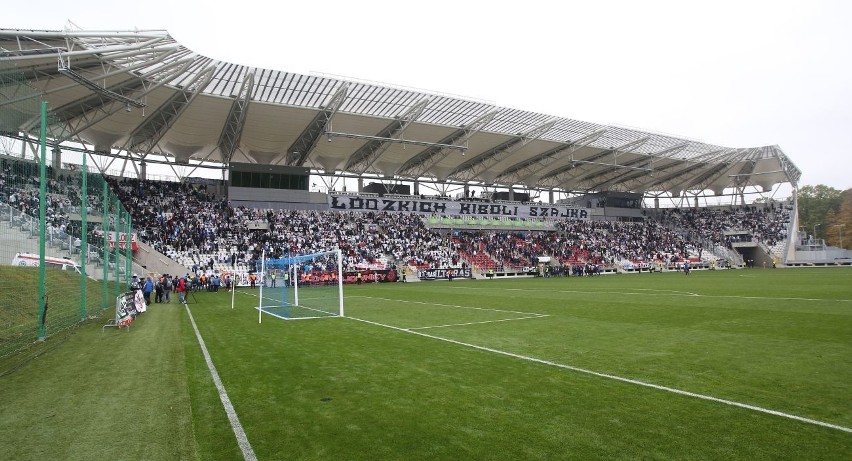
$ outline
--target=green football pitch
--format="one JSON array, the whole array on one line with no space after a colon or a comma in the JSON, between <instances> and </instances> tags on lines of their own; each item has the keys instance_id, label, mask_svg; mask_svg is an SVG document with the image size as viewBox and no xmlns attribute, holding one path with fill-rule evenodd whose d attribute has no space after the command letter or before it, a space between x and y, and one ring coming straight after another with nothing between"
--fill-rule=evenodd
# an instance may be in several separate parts
<instances>
[{"instance_id":1,"label":"green football pitch","mask_svg":"<svg viewBox=\"0 0 852 461\"><path fill-rule=\"evenodd\" d=\"M344 287L345 318L285 320L266 315L258 323L258 290L240 289L232 310L230 293L197 293L188 306L155 303L128 330L101 329L102 321L93 321L0 363L0 459L243 459L370 460L739 459L852 459L852 268L705 271L584 277L375 284Z\"/></svg>"}]
</instances>

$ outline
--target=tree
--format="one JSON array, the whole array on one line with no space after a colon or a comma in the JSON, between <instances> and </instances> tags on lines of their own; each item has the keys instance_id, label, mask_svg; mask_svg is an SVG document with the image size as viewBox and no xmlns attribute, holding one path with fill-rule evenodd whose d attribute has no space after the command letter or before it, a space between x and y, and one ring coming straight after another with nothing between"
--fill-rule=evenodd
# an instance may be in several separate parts
<instances>
[{"instance_id":1,"label":"tree","mask_svg":"<svg viewBox=\"0 0 852 461\"><path fill-rule=\"evenodd\" d=\"M840 209L841 204L843 200L843 192L828 186L820 184L815 186L805 186L799 189L797 198L798 202L799 224L809 234L814 233L815 228L815 238L825 238L828 234L827 225L829 212L837 213Z\"/></svg>"},{"instance_id":2,"label":"tree","mask_svg":"<svg viewBox=\"0 0 852 461\"><path fill-rule=\"evenodd\" d=\"M826 240L829 245L848 249L852 247L852 189L848 189L841 194L841 204L837 212L831 212L827 215L826 226Z\"/></svg>"}]
</instances>

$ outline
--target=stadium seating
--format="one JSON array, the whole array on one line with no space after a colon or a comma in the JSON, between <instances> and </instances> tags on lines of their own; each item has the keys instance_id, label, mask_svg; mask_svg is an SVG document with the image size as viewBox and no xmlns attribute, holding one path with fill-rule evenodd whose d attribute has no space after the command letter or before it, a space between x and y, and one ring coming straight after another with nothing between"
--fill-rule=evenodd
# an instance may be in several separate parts
<instances>
[{"instance_id":1,"label":"stadium seating","mask_svg":"<svg viewBox=\"0 0 852 461\"><path fill-rule=\"evenodd\" d=\"M368 267L380 269L403 265L421 267L456 267L466 265L484 270L517 270L536 266L539 256L550 256L566 265L594 264L614 265L622 261L663 261L669 263L689 258L714 259L713 247L729 245L722 233L728 229L745 229L777 255L783 249L790 215L789 205L665 210L641 223L605 221L582 221L436 216L421 217L409 214L378 212L367 213L257 209L230 206L226 200L208 192L203 184L108 178L111 188L133 214L135 230L143 241L187 267L211 267L218 271L254 269L262 251L272 256L321 251L340 247L344 252L344 264L348 267ZM37 215L37 188L29 181L18 178L0 187L0 219L31 232L31 219ZM51 179L49 201L49 236L58 246L67 245L68 214L74 210L68 197L79 197L79 186ZM13 210L12 202L22 211L16 215ZM92 203L97 203L99 197L91 196Z\"/></svg>"}]
</instances>

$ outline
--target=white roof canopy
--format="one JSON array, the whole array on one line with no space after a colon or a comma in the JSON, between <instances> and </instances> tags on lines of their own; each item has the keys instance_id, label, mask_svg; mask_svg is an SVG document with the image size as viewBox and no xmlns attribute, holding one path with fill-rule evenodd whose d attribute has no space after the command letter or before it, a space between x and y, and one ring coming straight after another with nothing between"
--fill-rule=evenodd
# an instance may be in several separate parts
<instances>
[{"instance_id":1,"label":"white roof canopy","mask_svg":"<svg viewBox=\"0 0 852 461\"><path fill-rule=\"evenodd\" d=\"M238 65L201 56L178 43L165 31L43 31L0 29L0 65L5 73L13 65L29 87L36 89L63 127L66 139L81 142L100 152L114 151L135 161L161 155L179 164L194 160L227 165L228 161L308 167L327 173L339 172L385 178L431 180L477 185L577 191L679 192L690 190L721 191L726 188L749 185L769 190L777 183L797 183L801 173L778 146L731 148L681 138L501 107L483 101L326 76L306 75ZM8 86L0 86L0 110L14 110L24 97ZM37 122L17 123L0 117L0 129L7 134L30 132Z\"/></svg>"}]
</instances>

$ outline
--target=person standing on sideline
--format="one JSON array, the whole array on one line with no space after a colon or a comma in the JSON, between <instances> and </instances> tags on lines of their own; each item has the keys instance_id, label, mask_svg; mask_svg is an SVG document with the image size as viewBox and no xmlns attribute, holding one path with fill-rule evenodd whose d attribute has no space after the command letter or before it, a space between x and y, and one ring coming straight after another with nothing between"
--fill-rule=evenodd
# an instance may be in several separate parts
<instances>
[{"instance_id":1,"label":"person standing on sideline","mask_svg":"<svg viewBox=\"0 0 852 461\"><path fill-rule=\"evenodd\" d=\"M164 275L163 296L163 301L166 303L170 303L171 298L170 297L173 288L173 284L172 277L168 274Z\"/></svg>"},{"instance_id":2,"label":"person standing on sideline","mask_svg":"<svg viewBox=\"0 0 852 461\"><path fill-rule=\"evenodd\" d=\"M134 292L139 290L143 288L137 275L138 274L133 274L132 279L130 283L130 291L134 291Z\"/></svg>"},{"instance_id":3,"label":"person standing on sideline","mask_svg":"<svg viewBox=\"0 0 852 461\"><path fill-rule=\"evenodd\" d=\"M163 301L164 289L164 279L162 276L157 282L155 285L155 302L158 303L162 303Z\"/></svg>"},{"instance_id":4,"label":"person standing on sideline","mask_svg":"<svg viewBox=\"0 0 852 461\"><path fill-rule=\"evenodd\" d=\"M271 287L276 287L276 273L273 271L270 275L271 283Z\"/></svg>"},{"instance_id":5,"label":"person standing on sideline","mask_svg":"<svg viewBox=\"0 0 852 461\"><path fill-rule=\"evenodd\" d=\"M186 288L186 281L184 277L179 277L177 281L175 289L178 295L178 299L180 304L186 304L185 296Z\"/></svg>"},{"instance_id":6,"label":"person standing on sideline","mask_svg":"<svg viewBox=\"0 0 852 461\"><path fill-rule=\"evenodd\" d=\"M361 285L362 281L362 272L359 270L356 275L356 283L357 285Z\"/></svg>"},{"instance_id":7,"label":"person standing on sideline","mask_svg":"<svg viewBox=\"0 0 852 461\"><path fill-rule=\"evenodd\" d=\"M154 284L151 276L147 277L143 287L143 295L146 305L150 305L151 301L150 297L152 292L154 289Z\"/></svg>"}]
</instances>

